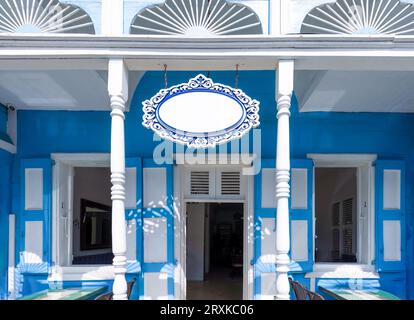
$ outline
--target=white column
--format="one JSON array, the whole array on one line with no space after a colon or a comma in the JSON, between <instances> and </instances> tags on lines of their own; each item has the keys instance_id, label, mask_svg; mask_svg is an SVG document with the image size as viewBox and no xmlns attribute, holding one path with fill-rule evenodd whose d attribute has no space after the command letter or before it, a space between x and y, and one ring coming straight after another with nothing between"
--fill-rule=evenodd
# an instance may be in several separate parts
<instances>
[{"instance_id":1,"label":"white column","mask_svg":"<svg viewBox=\"0 0 414 320\"><path fill-rule=\"evenodd\" d=\"M118 36L123 34L124 24L124 0L102 0L102 12L101 16L102 34L108 36Z\"/></svg>"},{"instance_id":2,"label":"white column","mask_svg":"<svg viewBox=\"0 0 414 320\"><path fill-rule=\"evenodd\" d=\"M269 0L269 22L268 20L269 28L269 34L272 35L280 35L281 33L281 2L287 0Z\"/></svg>"},{"instance_id":3,"label":"white column","mask_svg":"<svg viewBox=\"0 0 414 320\"><path fill-rule=\"evenodd\" d=\"M111 177L112 187L111 191L112 201L112 245L114 257L113 262L114 269L113 300L127 300L127 285L125 277L126 269L126 254L127 250L126 245L125 194L125 163L124 114L126 101L128 100L128 71L122 59L112 59L109 61L108 84L108 88L112 112L111 113L112 124L111 127Z\"/></svg>"},{"instance_id":4,"label":"white column","mask_svg":"<svg viewBox=\"0 0 414 320\"><path fill-rule=\"evenodd\" d=\"M277 117L278 121L277 138L276 178L277 217L276 242L276 299L281 300L288 300L290 291L288 278L289 264L290 260L288 254L290 246L289 225L289 205L288 203L290 195L290 139L289 124L291 100L293 89L294 67L294 61L288 60L283 60L278 62L276 87L277 97Z\"/></svg>"}]
</instances>

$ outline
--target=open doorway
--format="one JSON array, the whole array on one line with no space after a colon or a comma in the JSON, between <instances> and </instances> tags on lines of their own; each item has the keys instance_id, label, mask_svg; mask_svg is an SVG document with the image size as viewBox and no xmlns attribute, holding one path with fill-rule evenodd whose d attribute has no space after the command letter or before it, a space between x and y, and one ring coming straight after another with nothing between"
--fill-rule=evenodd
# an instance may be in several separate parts
<instances>
[{"instance_id":1,"label":"open doorway","mask_svg":"<svg viewBox=\"0 0 414 320\"><path fill-rule=\"evenodd\" d=\"M357 168L315 168L315 213L316 221L315 230L316 234L315 247L315 262L342 263L357 262L358 258L357 254L358 242L358 225L357 210L358 196Z\"/></svg>"},{"instance_id":2,"label":"open doorway","mask_svg":"<svg viewBox=\"0 0 414 320\"><path fill-rule=\"evenodd\" d=\"M212 299L217 300L243 300L243 236L244 204L240 203L187 203L186 238L187 258L186 265L187 289L187 299L192 300Z\"/></svg>"},{"instance_id":3,"label":"open doorway","mask_svg":"<svg viewBox=\"0 0 414 320\"><path fill-rule=\"evenodd\" d=\"M112 263L113 257L112 249L111 214L111 192L110 169L107 167L73 167L74 176L73 183L73 236L72 265L108 265Z\"/></svg>"}]
</instances>

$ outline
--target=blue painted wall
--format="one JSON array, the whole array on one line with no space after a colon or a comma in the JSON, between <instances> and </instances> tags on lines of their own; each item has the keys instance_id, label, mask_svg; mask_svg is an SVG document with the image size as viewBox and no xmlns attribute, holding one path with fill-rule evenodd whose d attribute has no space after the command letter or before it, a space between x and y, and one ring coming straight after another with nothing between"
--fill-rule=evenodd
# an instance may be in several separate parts
<instances>
[{"instance_id":1,"label":"blue painted wall","mask_svg":"<svg viewBox=\"0 0 414 320\"><path fill-rule=\"evenodd\" d=\"M4 107L1 103L0 106L0 140L2 140L10 143L11 141L7 133L7 127L8 113L6 107Z\"/></svg>"},{"instance_id":2,"label":"blue painted wall","mask_svg":"<svg viewBox=\"0 0 414 320\"><path fill-rule=\"evenodd\" d=\"M407 222L406 242L407 248L407 274L383 275L383 284L404 297L406 292L411 292L408 297L414 299L414 249L413 242L414 170L412 165L414 161L414 114L364 113L299 113L295 98L292 109L291 136L292 158L305 158L307 153L377 153L381 159L404 159L407 164L406 192ZM20 159L49 157L51 152L109 152L110 144L110 112L22 111L18 111L18 132L19 146L13 172L13 210L18 210L19 195L18 190L18 164ZM153 133L141 126L142 119L141 102L153 96L159 89L164 87L164 76L162 72L148 72L143 78L132 99L131 109L126 118L126 149L127 157L151 157L153 149L157 144L153 139ZM256 71L254 72L241 72L239 85L247 94L261 102L262 158L271 158L275 157L276 137L276 118L274 96L275 79L274 72ZM168 77L169 85L185 82L199 72L169 72ZM211 72L210 76L216 81L233 86L235 81L235 72Z\"/></svg>"},{"instance_id":3,"label":"blue painted wall","mask_svg":"<svg viewBox=\"0 0 414 320\"><path fill-rule=\"evenodd\" d=\"M11 198L10 185L11 167L12 155L0 149L0 299L5 298L7 291L7 283L8 261L8 239L9 235L8 231L10 207Z\"/></svg>"}]
</instances>

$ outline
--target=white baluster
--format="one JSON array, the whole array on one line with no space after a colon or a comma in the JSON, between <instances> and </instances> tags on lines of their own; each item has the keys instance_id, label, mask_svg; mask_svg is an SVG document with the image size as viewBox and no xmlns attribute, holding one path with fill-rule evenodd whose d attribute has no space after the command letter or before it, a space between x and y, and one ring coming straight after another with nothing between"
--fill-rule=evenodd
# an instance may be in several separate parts
<instances>
[{"instance_id":1,"label":"white baluster","mask_svg":"<svg viewBox=\"0 0 414 320\"><path fill-rule=\"evenodd\" d=\"M290 260L288 255L290 246L289 227L289 205L288 201L290 196L290 139L289 124L291 100L293 89L294 61L279 61L277 72L277 107L278 111L277 116L278 120L276 172L277 223L276 236L276 299L281 300L288 300L290 291L288 278L289 264Z\"/></svg>"},{"instance_id":2,"label":"white baluster","mask_svg":"<svg viewBox=\"0 0 414 320\"><path fill-rule=\"evenodd\" d=\"M115 59L109 61L108 87L112 109L111 116L112 121L111 130L111 178L112 186L111 190L112 202L112 245L114 257L113 262L114 271L113 296L113 300L127 300L127 285L125 276L126 270L126 254L127 250L126 245L125 195L125 148L124 125L125 115L124 117L125 106L128 96L128 83L127 78L128 74L123 60Z\"/></svg>"}]
</instances>

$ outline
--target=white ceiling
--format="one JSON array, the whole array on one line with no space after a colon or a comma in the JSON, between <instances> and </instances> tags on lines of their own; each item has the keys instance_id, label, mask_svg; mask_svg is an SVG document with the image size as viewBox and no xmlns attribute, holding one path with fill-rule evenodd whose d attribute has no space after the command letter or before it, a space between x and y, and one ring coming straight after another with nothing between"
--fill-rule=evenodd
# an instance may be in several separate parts
<instances>
[{"instance_id":1,"label":"white ceiling","mask_svg":"<svg viewBox=\"0 0 414 320\"><path fill-rule=\"evenodd\" d=\"M295 92L298 98L299 104L299 108L300 112L322 111L347 112L414 112L414 72L396 71L297 71L295 75Z\"/></svg>"},{"instance_id":2,"label":"white ceiling","mask_svg":"<svg viewBox=\"0 0 414 320\"><path fill-rule=\"evenodd\" d=\"M109 99L107 91L106 76L106 72L89 70L51 70L49 71L0 71L0 102L4 104L10 103L18 109L69 110L109 110Z\"/></svg>"}]
</instances>

